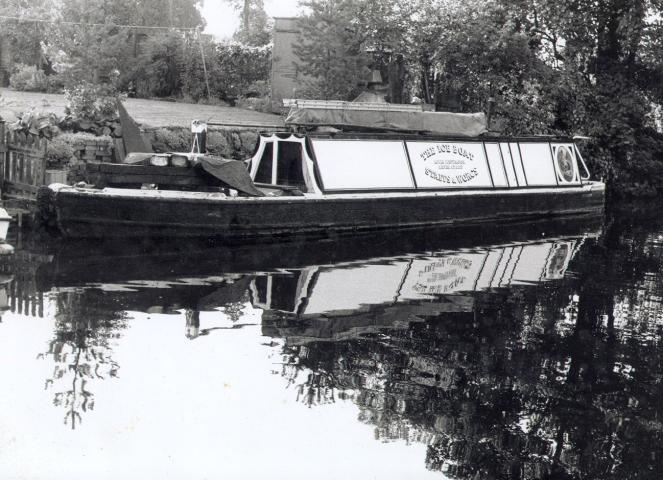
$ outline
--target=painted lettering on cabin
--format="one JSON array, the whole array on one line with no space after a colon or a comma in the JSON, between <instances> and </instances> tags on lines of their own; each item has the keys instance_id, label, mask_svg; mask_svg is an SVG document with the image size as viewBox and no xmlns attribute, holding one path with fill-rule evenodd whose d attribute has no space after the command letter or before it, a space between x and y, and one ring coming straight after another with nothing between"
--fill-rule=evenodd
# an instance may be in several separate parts
<instances>
[{"instance_id":1,"label":"painted lettering on cabin","mask_svg":"<svg viewBox=\"0 0 663 480\"><path fill-rule=\"evenodd\" d=\"M439 154L451 154L460 156L471 161L474 161L474 154L461 146L453 144L437 144L430 147L426 149L420 153L420 158L425 161L431 157L435 156Z\"/></svg>"},{"instance_id":2,"label":"painted lettering on cabin","mask_svg":"<svg viewBox=\"0 0 663 480\"><path fill-rule=\"evenodd\" d=\"M419 158L428 164L424 171L425 174L438 182L448 185L463 185L480 175L476 168L471 168L469 171L464 171L468 166L466 163L475 161L475 155L467 149L455 144L442 143L433 145L427 148L419 154ZM462 173L453 172L458 170L463 171Z\"/></svg>"},{"instance_id":3,"label":"painted lettering on cabin","mask_svg":"<svg viewBox=\"0 0 663 480\"><path fill-rule=\"evenodd\" d=\"M469 182L473 179L479 175L479 174L476 168L472 168L469 172L457 175L447 175L434 171L429 168L425 168L425 174L433 179L445 184L452 185L461 185Z\"/></svg>"},{"instance_id":4,"label":"painted lettering on cabin","mask_svg":"<svg viewBox=\"0 0 663 480\"><path fill-rule=\"evenodd\" d=\"M457 188L484 187L493 187L486 161L483 144L478 142L463 142L444 141L440 142L407 142L406 144L410 157L412 169L418 188L450 189Z\"/></svg>"}]
</instances>

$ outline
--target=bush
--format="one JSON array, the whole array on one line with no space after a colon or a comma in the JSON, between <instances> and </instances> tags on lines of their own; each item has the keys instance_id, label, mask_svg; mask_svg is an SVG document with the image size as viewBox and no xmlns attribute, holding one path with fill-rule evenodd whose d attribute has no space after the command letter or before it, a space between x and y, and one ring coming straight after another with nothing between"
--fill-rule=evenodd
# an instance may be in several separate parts
<instances>
[{"instance_id":1,"label":"bush","mask_svg":"<svg viewBox=\"0 0 663 480\"><path fill-rule=\"evenodd\" d=\"M65 89L65 113L70 116L81 120L100 121L117 118L117 102L121 96L114 86L106 84L97 85L87 82L83 82L69 89Z\"/></svg>"},{"instance_id":2,"label":"bush","mask_svg":"<svg viewBox=\"0 0 663 480\"><path fill-rule=\"evenodd\" d=\"M269 96L264 97L240 97L236 102L235 106L241 108L246 109L253 110L265 113L272 113L271 106L271 100Z\"/></svg>"},{"instance_id":3,"label":"bush","mask_svg":"<svg viewBox=\"0 0 663 480\"><path fill-rule=\"evenodd\" d=\"M139 97L161 97L182 98L191 103L203 102L207 103L214 102L216 98L233 104L239 97L259 97L269 82L271 71L271 47L251 47L237 43L216 43L209 40L203 40L210 91L212 99L208 99L205 77L201 61L199 40L185 37L178 33L166 33L152 36L142 45L143 52L135 68L122 76L121 83L124 89Z\"/></svg>"},{"instance_id":4,"label":"bush","mask_svg":"<svg viewBox=\"0 0 663 480\"><path fill-rule=\"evenodd\" d=\"M225 99L234 101L242 97L257 97L266 95L269 90L269 82L271 71L271 58L272 52L271 47L252 47L235 43L216 45L215 53L210 62L210 81L213 94Z\"/></svg>"},{"instance_id":5,"label":"bush","mask_svg":"<svg viewBox=\"0 0 663 480\"><path fill-rule=\"evenodd\" d=\"M60 131L61 120L53 113L41 110L33 107L32 109L16 114L18 118L16 122L9 124L9 130L17 132L28 133L49 139L57 135Z\"/></svg>"},{"instance_id":6,"label":"bush","mask_svg":"<svg viewBox=\"0 0 663 480\"><path fill-rule=\"evenodd\" d=\"M53 138L47 145L46 155L47 165L48 168L61 167L67 165L74 157L74 148L65 135L60 135Z\"/></svg>"},{"instance_id":7,"label":"bush","mask_svg":"<svg viewBox=\"0 0 663 480\"><path fill-rule=\"evenodd\" d=\"M9 80L11 88L21 91L47 92L49 89L49 83L48 78L43 71L34 66L22 64L18 64L11 75Z\"/></svg>"}]
</instances>

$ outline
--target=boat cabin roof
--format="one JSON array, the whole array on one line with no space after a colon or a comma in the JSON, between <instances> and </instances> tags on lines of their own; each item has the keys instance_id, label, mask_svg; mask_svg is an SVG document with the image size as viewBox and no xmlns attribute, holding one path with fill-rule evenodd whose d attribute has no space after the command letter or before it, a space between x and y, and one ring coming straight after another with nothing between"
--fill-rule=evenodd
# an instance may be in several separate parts
<instances>
[{"instance_id":1,"label":"boat cabin roof","mask_svg":"<svg viewBox=\"0 0 663 480\"><path fill-rule=\"evenodd\" d=\"M589 179L589 173L572 138L551 136L495 137L484 136L475 138L387 133L379 134L341 133L315 133L307 134L263 133L251 162L250 175L260 187L295 188L306 194L391 191L428 191L462 189L504 189L578 186Z\"/></svg>"}]
</instances>

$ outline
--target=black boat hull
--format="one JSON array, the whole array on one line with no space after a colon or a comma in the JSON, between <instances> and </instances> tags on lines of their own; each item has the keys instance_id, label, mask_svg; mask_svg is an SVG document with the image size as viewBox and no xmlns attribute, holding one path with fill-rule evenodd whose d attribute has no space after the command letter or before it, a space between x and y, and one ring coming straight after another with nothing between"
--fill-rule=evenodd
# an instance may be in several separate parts
<instances>
[{"instance_id":1,"label":"black boat hull","mask_svg":"<svg viewBox=\"0 0 663 480\"><path fill-rule=\"evenodd\" d=\"M604 213L604 184L596 183L572 188L466 191L436 193L364 195L330 195L323 197L224 198L210 194L195 194L179 195L175 192L152 193L148 191L78 189L67 187L51 193L49 203L41 217L52 215L63 236L74 238L145 237L230 237L235 238L288 236L297 234L318 235L331 232L346 233L388 229L517 221L561 216L598 215Z\"/></svg>"}]
</instances>

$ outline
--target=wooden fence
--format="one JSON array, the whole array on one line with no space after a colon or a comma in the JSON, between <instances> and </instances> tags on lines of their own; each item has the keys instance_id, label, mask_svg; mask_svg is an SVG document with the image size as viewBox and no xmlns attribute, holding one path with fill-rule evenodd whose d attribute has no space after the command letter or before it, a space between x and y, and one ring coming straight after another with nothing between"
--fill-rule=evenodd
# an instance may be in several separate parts
<instances>
[{"instance_id":1,"label":"wooden fence","mask_svg":"<svg viewBox=\"0 0 663 480\"><path fill-rule=\"evenodd\" d=\"M17 132L10 132L6 134L6 152L3 170L3 198L9 200L34 201L38 190L45 182L47 140L34 135Z\"/></svg>"},{"instance_id":2,"label":"wooden fence","mask_svg":"<svg viewBox=\"0 0 663 480\"><path fill-rule=\"evenodd\" d=\"M0 183L3 205L13 215L18 214L20 223L23 213L32 213L36 210L37 196L40 187L54 183L67 183L70 175L75 179L77 175L86 178L86 163L111 162L114 154L111 140L103 139L90 139L72 140L71 145L74 149L77 160L69 159L63 163L50 166L47 158L48 140L29 133L7 131L6 125L0 120Z\"/></svg>"}]
</instances>

